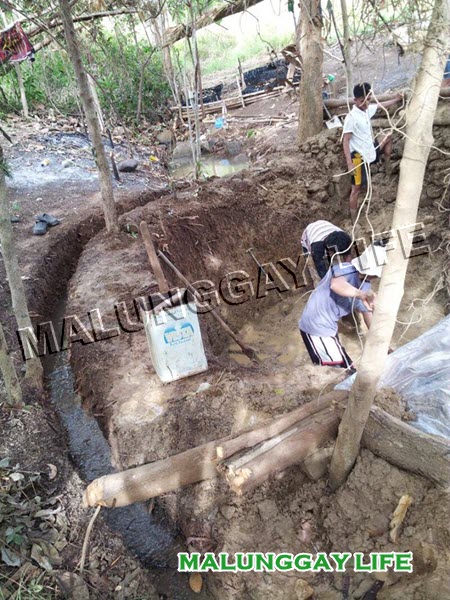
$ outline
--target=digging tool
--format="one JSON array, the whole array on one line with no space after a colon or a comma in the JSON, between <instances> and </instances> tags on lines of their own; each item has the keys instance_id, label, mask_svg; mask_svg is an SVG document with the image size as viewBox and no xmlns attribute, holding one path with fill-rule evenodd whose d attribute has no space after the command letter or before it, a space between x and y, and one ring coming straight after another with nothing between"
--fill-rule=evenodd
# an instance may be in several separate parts
<instances>
[{"instance_id":1,"label":"digging tool","mask_svg":"<svg viewBox=\"0 0 450 600\"><path fill-rule=\"evenodd\" d=\"M342 127L342 124L338 116L332 116L330 112L325 104L325 102L323 102L323 109L328 119L325 123L328 129L330 129Z\"/></svg>"},{"instance_id":2,"label":"digging tool","mask_svg":"<svg viewBox=\"0 0 450 600\"><path fill-rule=\"evenodd\" d=\"M265 271L263 266L261 265L253 252L253 247L252 247L247 250L247 251L253 259L256 264L263 274L264 273L267 277L267 272ZM284 303L282 306L282 311L285 316L289 313L289 309ZM281 293L278 289L279 288L275 288L281 301L285 301Z\"/></svg>"},{"instance_id":3,"label":"digging tool","mask_svg":"<svg viewBox=\"0 0 450 600\"><path fill-rule=\"evenodd\" d=\"M257 355L256 351L252 348L246 345L241 339L229 326L220 315L215 308L211 308L210 313L231 338L239 345L245 355L253 361L260 363L262 362ZM200 293L195 289L187 279L170 260L165 254L159 251L157 255L177 276L197 300L202 300Z\"/></svg>"},{"instance_id":4,"label":"digging tool","mask_svg":"<svg viewBox=\"0 0 450 600\"><path fill-rule=\"evenodd\" d=\"M267 273L262 265L258 260L253 252L253 246L246 251L252 258L262 273L267 276ZM275 288L277 293L281 300L284 300L282 295L278 288Z\"/></svg>"},{"instance_id":5,"label":"digging tool","mask_svg":"<svg viewBox=\"0 0 450 600\"><path fill-rule=\"evenodd\" d=\"M143 220L140 224L140 229L149 260L159 288L159 290L162 294L166 294L170 289L164 274L155 249L147 223Z\"/></svg>"}]
</instances>

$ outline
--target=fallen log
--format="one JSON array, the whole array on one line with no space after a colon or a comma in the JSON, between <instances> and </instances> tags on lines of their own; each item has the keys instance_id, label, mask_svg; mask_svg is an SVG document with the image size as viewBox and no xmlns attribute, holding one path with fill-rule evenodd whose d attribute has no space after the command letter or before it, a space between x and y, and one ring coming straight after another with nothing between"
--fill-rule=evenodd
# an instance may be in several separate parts
<instances>
[{"instance_id":1,"label":"fallen log","mask_svg":"<svg viewBox=\"0 0 450 600\"><path fill-rule=\"evenodd\" d=\"M234 461L229 462L225 470L226 476L232 490L239 495L249 492L267 480L270 476L302 461L335 438L340 420L338 413L334 408L329 408L303 421L300 426L294 428L272 447L266 450L263 443L261 452L252 451L248 454L249 460L245 461L245 456L240 456L239 467L235 468Z\"/></svg>"},{"instance_id":2,"label":"fallen log","mask_svg":"<svg viewBox=\"0 0 450 600\"><path fill-rule=\"evenodd\" d=\"M235 437L229 436L220 440L215 440L177 455L123 472L104 476L93 481L87 488L83 496L84 506L99 506L118 507L152 498L200 481L217 477L220 473L225 474L232 490L241 495L255 488L277 472L304 461L321 447L334 440L348 393L333 391L317 401L309 403L289 413ZM406 424L377 407L373 407L362 439L363 445L377 455L400 468L416 473L439 485L446 486L450 485L450 441L424 433Z\"/></svg>"},{"instance_id":3,"label":"fallen log","mask_svg":"<svg viewBox=\"0 0 450 600\"><path fill-rule=\"evenodd\" d=\"M362 444L371 451L395 466L420 475L439 485L446 486L450 485L450 441L444 438L427 434L390 415L375 405L371 410L370 416L362 437Z\"/></svg>"},{"instance_id":4,"label":"fallen log","mask_svg":"<svg viewBox=\"0 0 450 600\"><path fill-rule=\"evenodd\" d=\"M340 98L338 99L332 99L324 100L324 104L328 109L335 108L352 107L354 103L354 98ZM392 100L396 98L398 94L383 94L378 96L377 97L377 101L382 102Z\"/></svg>"},{"instance_id":5,"label":"fallen log","mask_svg":"<svg viewBox=\"0 0 450 600\"><path fill-rule=\"evenodd\" d=\"M257 428L243 433L237 436L228 436L219 440L215 440L168 458L121 472L100 477L89 484L83 496L84 506L125 506L132 503L146 500L178 489L184 486L219 476L217 468L218 463L243 450L255 446L268 439L277 436L300 421L318 412L342 402L347 396L346 392L337 392L333 391L316 401L306 404L291 412L270 421Z\"/></svg>"}]
</instances>

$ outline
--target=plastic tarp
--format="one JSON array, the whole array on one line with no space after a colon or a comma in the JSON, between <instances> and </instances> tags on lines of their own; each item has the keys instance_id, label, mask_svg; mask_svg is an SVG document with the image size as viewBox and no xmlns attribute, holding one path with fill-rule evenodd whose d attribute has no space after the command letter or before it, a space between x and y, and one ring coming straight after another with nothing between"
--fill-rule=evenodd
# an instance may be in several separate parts
<instances>
[{"instance_id":1,"label":"plastic tarp","mask_svg":"<svg viewBox=\"0 0 450 600\"><path fill-rule=\"evenodd\" d=\"M428 331L419 337L398 349L387 357L384 371L377 388L392 388L407 401L409 409L416 413L418 419L409 423L427 433L442 436L450 439L450 314ZM336 389L350 389L356 376L356 373L336 386Z\"/></svg>"}]
</instances>

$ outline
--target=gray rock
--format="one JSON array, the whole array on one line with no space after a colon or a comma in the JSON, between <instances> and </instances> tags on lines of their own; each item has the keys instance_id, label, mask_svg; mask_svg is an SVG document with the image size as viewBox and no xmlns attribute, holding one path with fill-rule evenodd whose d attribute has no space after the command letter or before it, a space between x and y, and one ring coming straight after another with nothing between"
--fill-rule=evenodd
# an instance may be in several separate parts
<instances>
[{"instance_id":1,"label":"gray rock","mask_svg":"<svg viewBox=\"0 0 450 600\"><path fill-rule=\"evenodd\" d=\"M229 505L225 505L220 508L220 511L223 517L228 520L232 518L236 511L236 508L232 506Z\"/></svg>"},{"instance_id":2,"label":"gray rock","mask_svg":"<svg viewBox=\"0 0 450 600\"><path fill-rule=\"evenodd\" d=\"M127 172L127 173L136 171L137 168L139 164L139 161L135 159L128 159L118 163L117 167L119 172Z\"/></svg>"},{"instance_id":3,"label":"gray rock","mask_svg":"<svg viewBox=\"0 0 450 600\"><path fill-rule=\"evenodd\" d=\"M314 481L319 479L327 473L330 460L333 452L333 448L322 448L313 453L304 460L302 464L302 469L309 478Z\"/></svg>"},{"instance_id":4,"label":"gray rock","mask_svg":"<svg viewBox=\"0 0 450 600\"><path fill-rule=\"evenodd\" d=\"M173 159L190 158L192 157L192 153L191 146L189 141L181 141L176 144L173 154Z\"/></svg>"},{"instance_id":5,"label":"gray rock","mask_svg":"<svg viewBox=\"0 0 450 600\"><path fill-rule=\"evenodd\" d=\"M237 140L230 140L224 144L224 149L227 156L229 156L233 157L238 155L241 153L242 143Z\"/></svg>"}]
</instances>

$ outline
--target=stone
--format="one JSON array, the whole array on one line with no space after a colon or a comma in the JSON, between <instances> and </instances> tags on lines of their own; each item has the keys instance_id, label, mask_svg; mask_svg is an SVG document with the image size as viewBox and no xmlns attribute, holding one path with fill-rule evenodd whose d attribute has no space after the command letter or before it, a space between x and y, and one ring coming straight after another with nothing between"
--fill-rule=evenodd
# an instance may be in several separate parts
<instances>
[{"instance_id":1,"label":"stone","mask_svg":"<svg viewBox=\"0 0 450 600\"><path fill-rule=\"evenodd\" d=\"M309 584L309 583L301 579L298 579L295 584L295 591L297 600L307 600L314 595L314 590Z\"/></svg>"},{"instance_id":2,"label":"stone","mask_svg":"<svg viewBox=\"0 0 450 600\"><path fill-rule=\"evenodd\" d=\"M272 500L267 499L258 503L258 509L262 518L265 520L269 520L275 518L278 513L278 509L276 503Z\"/></svg>"},{"instance_id":3,"label":"stone","mask_svg":"<svg viewBox=\"0 0 450 600\"><path fill-rule=\"evenodd\" d=\"M443 193L443 188L439 186L428 186L425 191L427 196L432 199L434 199L441 198Z\"/></svg>"},{"instance_id":4,"label":"stone","mask_svg":"<svg viewBox=\"0 0 450 600\"><path fill-rule=\"evenodd\" d=\"M190 158L192 158L192 153L191 146L189 141L181 141L176 144L173 154L173 159Z\"/></svg>"},{"instance_id":5,"label":"stone","mask_svg":"<svg viewBox=\"0 0 450 600\"><path fill-rule=\"evenodd\" d=\"M56 578L58 585L66 597L68 597L74 600L89 600L90 595L88 587L85 581L77 574L69 572L56 572Z\"/></svg>"},{"instance_id":6,"label":"stone","mask_svg":"<svg viewBox=\"0 0 450 600\"><path fill-rule=\"evenodd\" d=\"M220 508L220 512L225 519L228 520L232 518L236 511L236 508L232 506L228 505L225 505Z\"/></svg>"},{"instance_id":7,"label":"stone","mask_svg":"<svg viewBox=\"0 0 450 600\"><path fill-rule=\"evenodd\" d=\"M315 481L325 476L328 470L328 466L333 452L333 448L321 448L306 458L302 464L302 469L311 480Z\"/></svg>"},{"instance_id":8,"label":"stone","mask_svg":"<svg viewBox=\"0 0 450 600\"><path fill-rule=\"evenodd\" d=\"M333 166L333 158L327 155L324 159L323 162L324 169L331 169Z\"/></svg>"},{"instance_id":9,"label":"stone","mask_svg":"<svg viewBox=\"0 0 450 600\"><path fill-rule=\"evenodd\" d=\"M64 168L68 168L74 166L74 162L70 159L67 159L62 162L62 167Z\"/></svg>"},{"instance_id":10,"label":"stone","mask_svg":"<svg viewBox=\"0 0 450 600\"><path fill-rule=\"evenodd\" d=\"M119 172L125 172L127 173L136 171L137 168L139 164L139 161L135 159L128 159L118 163L117 167Z\"/></svg>"},{"instance_id":11,"label":"stone","mask_svg":"<svg viewBox=\"0 0 450 600\"><path fill-rule=\"evenodd\" d=\"M225 155L233 157L239 155L241 152L242 145L240 141L236 140L232 140L225 142L224 147Z\"/></svg>"},{"instance_id":12,"label":"stone","mask_svg":"<svg viewBox=\"0 0 450 600\"><path fill-rule=\"evenodd\" d=\"M384 582L384 586L387 587L391 586L397 583L401 578L404 573L392 571L393 570L389 570L385 572L377 572L372 574L372 576L375 580Z\"/></svg>"},{"instance_id":13,"label":"stone","mask_svg":"<svg viewBox=\"0 0 450 600\"><path fill-rule=\"evenodd\" d=\"M157 134L156 138L159 143L165 145L170 145L172 144L174 140L174 136L171 130L167 129L163 129L162 131Z\"/></svg>"},{"instance_id":14,"label":"stone","mask_svg":"<svg viewBox=\"0 0 450 600\"><path fill-rule=\"evenodd\" d=\"M388 532L389 528L389 516L385 515L381 513L377 513L370 518L365 527L365 529L370 537L378 537Z\"/></svg>"}]
</instances>

